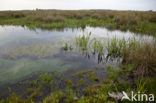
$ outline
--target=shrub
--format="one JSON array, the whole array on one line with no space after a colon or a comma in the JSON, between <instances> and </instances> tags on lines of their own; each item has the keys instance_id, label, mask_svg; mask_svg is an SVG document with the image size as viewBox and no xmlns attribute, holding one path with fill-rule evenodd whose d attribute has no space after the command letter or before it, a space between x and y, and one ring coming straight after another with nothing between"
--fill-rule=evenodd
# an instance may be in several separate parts
<instances>
[{"instance_id":1,"label":"shrub","mask_svg":"<svg viewBox=\"0 0 156 103\"><path fill-rule=\"evenodd\" d=\"M156 16L151 16L149 19L150 22L156 22Z\"/></svg>"}]
</instances>

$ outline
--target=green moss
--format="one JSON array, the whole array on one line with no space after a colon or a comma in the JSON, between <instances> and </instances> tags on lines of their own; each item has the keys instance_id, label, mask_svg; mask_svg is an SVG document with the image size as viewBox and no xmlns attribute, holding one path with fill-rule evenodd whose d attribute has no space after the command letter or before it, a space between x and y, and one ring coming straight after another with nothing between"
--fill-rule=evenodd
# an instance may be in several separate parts
<instances>
[{"instance_id":1,"label":"green moss","mask_svg":"<svg viewBox=\"0 0 156 103\"><path fill-rule=\"evenodd\" d=\"M156 78L154 77L152 78L144 78L144 82L145 82L144 88L146 88L146 92L149 93L154 93L152 94L156 95L156 87L155 89L156 85Z\"/></svg>"},{"instance_id":2,"label":"green moss","mask_svg":"<svg viewBox=\"0 0 156 103\"><path fill-rule=\"evenodd\" d=\"M63 90L58 90L54 91L48 96L47 96L43 99L43 103L61 103L59 102L68 103L105 103L114 103L117 101L109 97L108 92L121 92L123 91L128 92L135 91L137 92L138 90L142 92L143 94L143 91L147 93L156 93L152 91L156 90L155 89L155 78L151 79L149 78L145 78L142 80L144 78L140 79L136 80L136 84L131 84L126 81L120 82L122 81L114 82L114 79L104 79L104 82L101 84L93 84L89 86L88 85L84 85L86 87L82 90L85 95L78 94L78 92L83 92L81 91L76 91L73 89L69 87ZM42 96L40 93L40 91L41 87L39 87L35 89L28 89L27 92L29 94L28 99L24 100L22 99L18 96L14 94L9 98L5 100L1 100L2 102L3 103L15 102L16 103L20 102L21 103L31 103L35 102L34 99L34 97L38 97ZM82 79L78 81L79 85L76 85L79 87L86 83L84 83L84 79ZM47 80L47 74L42 74L45 76L42 78L46 78L46 82ZM93 74L91 71L87 73ZM153 83L150 85L148 85L148 83ZM71 81L67 81L69 82L70 85L71 83ZM125 100L124 102L126 102Z\"/></svg>"},{"instance_id":3,"label":"green moss","mask_svg":"<svg viewBox=\"0 0 156 103\"><path fill-rule=\"evenodd\" d=\"M38 81L36 80L32 80L34 81L28 81L28 85L32 86L33 87L37 87L38 85Z\"/></svg>"},{"instance_id":4,"label":"green moss","mask_svg":"<svg viewBox=\"0 0 156 103\"><path fill-rule=\"evenodd\" d=\"M49 95L51 96L47 96L43 101L43 103L60 103L66 95L62 92L64 91L56 91L58 92L54 92Z\"/></svg>"},{"instance_id":5,"label":"green moss","mask_svg":"<svg viewBox=\"0 0 156 103\"><path fill-rule=\"evenodd\" d=\"M95 75L93 71L88 71L90 81L94 82L95 81L99 82L101 80L97 77L95 77Z\"/></svg>"},{"instance_id":6,"label":"green moss","mask_svg":"<svg viewBox=\"0 0 156 103\"><path fill-rule=\"evenodd\" d=\"M52 74L51 74L45 73L47 74L43 74L39 76L40 83L43 85L52 85L53 83L53 79Z\"/></svg>"},{"instance_id":7,"label":"green moss","mask_svg":"<svg viewBox=\"0 0 156 103\"><path fill-rule=\"evenodd\" d=\"M27 89L26 94L30 94L29 95L27 99L27 101L31 101L36 97L41 97L42 96L41 91L41 87L42 89L41 85L40 87L33 89L31 88Z\"/></svg>"},{"instance_id":8,"label":"green moss","mask_svg":"<svg viewBox=\"0 0 156 103\"><path fill-rule=\"evenodd\" d=\"M119 70L117 70L113 68L112 67L111 65L107 65L108 73L109 74L107 74L109 79L116 79L117 80L119 76L118 77L119 73Z\"/></svg>"},{"instance_id":9,"label":"green moss","mask_svg":"<svg viewBox=\"0 0 156 103\"><path fill-rule=\"evenodd\" d=\"M73 86L73 84L71 80L66 80L66 86L71 87Z\"/></svg>"},{"instance_id":10,"label":"green moss","mask_svg":"<svg viewBox=\"0 0 156 103\"><path fill-rule=\"evenodd\" d=\"M86 83L86 81L87 80L81 79L77 81L76 87L84 86L88 85Z\"/></svg>"},{"instance_id":11,"label":"green moss","mask_svg":"<svg viewBox=\"0 0 156 103\"><path fill-rule=\"evenodd\" d=\"M74 78L75 76L78 77L76 76L84 78L88 72L89 71L83 71L79 72L75 74L72 75Z\"/></svg>"},{"instance_id":12,"label":"green moss","mask_svg":"<svg viewBox=\"0 0 156 103\"><path fill-rule=\"evenodd\" d=\"M83 98L81 99L86 99L90 102L95 101L93 102L97 103L95 102L102 103L106 102L108 98L108 94L107 94L109 90L109 87L106 85L100 84L102 85L99 84L97 85L92 85L92 86L85 89L84 90L86 94L87 95Z\"/></svg>"}]
</instances>

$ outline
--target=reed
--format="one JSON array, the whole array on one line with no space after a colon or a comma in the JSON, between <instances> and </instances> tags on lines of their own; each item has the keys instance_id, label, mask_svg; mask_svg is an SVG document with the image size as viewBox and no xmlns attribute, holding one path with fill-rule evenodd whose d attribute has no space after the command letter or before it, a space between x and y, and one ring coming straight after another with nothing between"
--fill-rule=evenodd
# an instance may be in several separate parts
<instances>
[{"instance_id":1,"label":"reed","mask_svg":"<svg viewBox=\"0 0 156 103\"><path fill-rule=\"evenodd\" d=\"M109 40L107 46L108 56L115 57L121 57L122 56L122 52L126 47L126 42L124 38L120 40L115 37L111 40Z\"/></svg>"},{"instance_id":2,"label":"reed","mask_svg":"<svg viewBox=\"0 0 156 103\"><path fill-rule=\"evenodd\" d=\"M145 76L154 76L156 69L155 71L156 65L155 66L156 58L156 52L155 54L156 49L155 45L155 41L152 43L144 42L131 44L131 46L129 43L129 47L126 48L123 52L123 63L126 64L133 64L134 66L135 75L144 77Z\"/></svg>"},{"instance_id":3,"label":"reed","mask_svg":"<svg viewBox=\"0 0 156 103\"><path fill-rule=\"evenodd\" d=\"M152 76L154 75L156 70L155 71L156 65L155 66L156 58L156 52L155 54L156 48L156 41L155 39L150 42L142 40L143 41L139 41L137 40L133 37L126 40L125 38L119 39L118 39L115 37L108 41L107 46L104 46L102 42L96 39L97 38L90 39L91 33L88 35L84 35L76 37L76 42L81 51L88 50L87 55L91 56L90 51L93 51L93 55L97 54L98 58L98 62L102 62L104 59L109 59L109 57L112 61L114 58L118 58L122 59L122 60L121 64L126 65L128 69L129 68L128 66L131 65L131 69L126 70L130 72L133 72L135 76L139 77L148 76ZM107 52L107 57L105 58L104 56Z\"/></svg>"},{"instance_id":4,"label":"reed","mask_svg":"<svg viewBox=\"0 0 156 103\"><path fill-rule=\"evenodd\" d=\"M89 46L90 41L91 31L89 34L85 35L84 34L81 36L76 37L75 40L76 38L76 43L77 43L81 50L87 50Z\"/></svg>"},{"instance_id":5,"label":"reed","mask_svg":"<svg viewBox=\"0 0 156 103\"><path fill-rule=\"evenodd\" d=\"M122 64L127 65L131 64L132 66L133 64L133 70L132 70L136 76L153 76L155 72L155 70L156 64L155 66L156 58L156 53L153 51L156 51L155 42L155 40L153 40L151 44L151 42L142 41L138 41L134 38L129 38L129 40L125 41L125 39L119 40L117 38L113 38L108 44L107 47L108 53L107 57L114 57L112 58L118 57L122 58Z\"/></svg>"}]
</instances>

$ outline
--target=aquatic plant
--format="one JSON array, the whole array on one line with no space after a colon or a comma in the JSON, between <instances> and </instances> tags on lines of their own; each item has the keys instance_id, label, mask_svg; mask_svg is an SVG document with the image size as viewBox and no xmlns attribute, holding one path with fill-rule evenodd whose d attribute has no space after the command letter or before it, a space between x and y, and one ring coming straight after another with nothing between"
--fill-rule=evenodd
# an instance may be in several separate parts
<instances>
[{"instance_id":1,"label":"aquatic plant","mask_svg":"<svg viewBox=\"0 0 156 103\"><path fill-rule=\"evenodd\" d=\"M87 50L89 47L90 40L91 32L89 34L85 35L84 34L81 36L79 36L75 38L76 40L77 45L79 46L81 50Z\"/></svg>"},{"instance_id":2,"label":"aquatic plant","mask_svg":"<svg viewBox=\"0 0 156 103\"><path fill-rule=\"evenodd\" d=\"M52 85L53 81L52 76L52 74L51 74L45 73L47 74L43 74L39 76L40 83L44 85Z\"/></svg>"},{"instance_id":3,"label":"aquatic plant","mask_svg":"<svg viewBox=\"0 0 156 103\"><path fill-rule=\"evenodd\" d=\"M66 80L66 86L72 87L73 85L72 81L70 80Z\"/></svg>"},{"instance_id":4,"label":"aquatic plant","mask_svg":"<svg viewBox=\"0 0 156 103\"><path fill-rule=\"evenodd\" d=\"M123 62L121 64L127 65L131 65L131 68L127 69L127 71L135 72L134 74L137 76L153 75L155 70L154 71L155 66L154 62L156 62L156 58L155 60L156 54L154 52L156 48L154 45L155 45L155 41L154 39L151 43L149 42L143 41L139 41L134 38L130 38L126 40L124 39L126 38L118 39L115 37L110 40L109 40L107 45L106 48L107 52L107 56L106 59L112 58L111 59L117 58ZM82 51L85 50L87 50L89 47L89 51L93 50L93 55L97 54L98 56L98 63L102 62L105 59L104 56L105 53L103 44L99 41L94 38L95 39L90 40L90 35L88 36L84 36L84 35L82 36L76 37L76 42ZM90 52L87 52L88 57L90 57Z\"/></svg>"},{"instance_id":5,"label":"aquatic plant","mask_svg":"<svg viewBox=\"0 0 156 103\"><path fill-rule=\"evenodd\" d=\"M76 85L76 87L84 86L88 85L86 84L86 80L82 78L79 80L78 81Z\"/></svg>"},{"instance_id":6,"label":"aquatic plant","mask_svg":"<svg viewBox=\"0 0 156 103\"><path fill-rule=\"evenodd\" d=\"M6 49L2 52L4 52L4 56L5 54L8 58L15 59L25 57L32 58L32 57L36 58L40 58L49 57L53 56L53 52L55 51L51 45L53 44L49 43L43 44L40 43L38 44L26 46L21 46L17 48L12 49L8 48L9 49L5 48Z\"/></svg>"},{"instance_id":7,"label":"aquatic plant","mask_svg":"<svg viewBox=\"0 0 156 103\"><path fill-rule=\"evenodd\" d=\"M84 98L80 98L80 101L84 100L83 101L85 100L89 102L86 103L89 103L93 101L95 101L99 103L102 103L107 101L108 95L107 94L109 90L109 86L108 88L107 85L101 84L95 84L91 86L87 88L86 87L84 91L86 95Z\"/></svg>"},{"instance_id":8,"label":"aquatic plant","mask_svg":"<svg viewBox=\"0 0 156 103\"><path fill-rule=\"evenodd\" d=\"M35 97L37 97L38 95L38 97L42 96L41 91L41 87L42 89L41 85L40 87L33 89L35 88L28 88L26 92L26 94L30 94L29 95L27 100L29 101L33 101Z\"/></svg>"},{"instance_id":9,"label":"aquatic plant","mask_svg":"<svg viewBox=\"0 0 156 103\"><path fill-rule=\"evenodd\" d=\"M104 46L99 40L98 43L98 47L97 45L98 49L97 52L98 50L98 54L102 55L104 53L103 49L104 51Z\"/></svg>"},{"instance_id":10,"label":"aquatic plant","mask_svg":"<svg viewBox=\"0 0 156 103\"><path fill-rule=\"evenodd\" d=\"M127 44L124 38L120 40L115 37L113 39L108 41L107 47L108 55L106 56L110 57L108 56L115 57L121 57L122 56L122 52L126 47Z\"/></svg>"},{"instance_id":11,"label":"aquatic plant","mask_svg":"<svg viewBox=\"0 0 156 103\"><path fill-rule=\"evenodd\" d=\"M95 75L93 71L88 71L90 81L95 82L93 81L99 82L100 81L99 77L95 77Z\"/></svg>"},{"instance_id":12,"label":"aquatic plant","mask_svg":"<svg viewBox=\"0 0 156 103\"><path fill-rule=\"evenodd\" d=\"M38 85L38 81L36 80L32 80L34 81L28 81L28 84L33 87L37 87Z\"/></svg>"},{"instance_id":13,"label":"aquatic plant","mask_svg":"<svg viewBox=\"0 0 156 103\"><path fill-rule=\"evenodd\" d=\"M47 96L43 101L43 103L58 103L63 100L63 99L66 95L62 92L64 91L56 91L58 92L54 92L49 95L51 96Z\"/></svg>"},{"instance_id":14,"label":"aquatic plant","mask_svg":"<svg viewBox=\"0 0 156 103\"><path fill-rule=\"evenodd\" d=\"M133 65L133 69L131 69L134 73L135 71L135 75L140 76L146 76L144 75L152 76L155 70L154 69L156 65L153 63L156 62L155 56L156 58L156 53L153 52L156 50L155 44L155 40L151 43L144 41L138 41L134 38L129 38L126 42L124 38L122 40L118 40L116 37L109 41L107 47L108 53L107 58L112 56L114 59L114 57L118 57L122 58L122 64L128 65L131 64Z\"/></svg>"},{"instance_id":15,"label":"aquatic plant","mask_svg":"<svg viewBox=\"0 0 156 103\"><path fill-rule=\"evenodd\" d=\"M120 91L124 91L128 93L131 91L140 91L141 93L146 91L148 93L153 93L152 91L156 88L151 88L154 87L155 87L155 79L152 79L152 81L149 81L150 79L147 80L145 84L145 81L147 78L135 80L134 84L127 81L116 81L116 78L105 78L103 81L103 83L87 85L84 79L81 79L77 82L76 87L77 88L84 86L84 89L82 90L75 90L74 88L68 87L62 90L63 89L57 89L53 91L39 102L48 103L61 103L59 102L68 103L91 103L89 102L97 103L101 103L106 102L110 103L114 103L118 102L114 99L110 97L109 98L108 92L114 92L119 93ZM35 98L42 97L44 96L39 93L41 93L40 90L42 88L36 88L34 89L30 88L32 89L28 89L27 94L28 92L29 98L24 100L22 98L15 94L5 100L1 100L2 102L3 103L15 102L16 103L20 102L21 103L31 103L36 102L35 99ZM85 74L91 77L95 76L94 75L93 71L87 71L83 73L82 72L79 74ZM111 65L108 65L107 67L109 71L113 71L114 70ZM148 86L148 85L146 84L151 82L152 84ZM77 76L79 76L78 74ZM94 101L96 102L93 102Z\"/></svg>"},{"instance_id":16,"label":"aquatic plant","mask_svg":"<svg viewBox=\"0 0 156 103\"><path fill-rule=\"evenodd\" d=\"M72 45L67 42L62 46L64 47L62 47L64 51L66 51L71 50L69 51L73 50L73 49Z\"/></svg>"},{"instance_id":17,"label":"aquatic plant","mask_svg":"<svg viewBox=\"0 0 156 103\"><path fill-rule=\"evenodd\" d=\"M92 41L93 41L93 54L98 53L99 54L103 54L104 53L103 49L104 51L104 46L101 41L96 39L95 37Z\"/></svg>"},{"instance_id":18,"label":"aquatic plant","mask_svg":"<svg viewBox=\"0 0 156 103\"><path fill-rule=\"evenodd\" d=\"M111 65L107 65L108 73L109 74L107 74L109 79L112 79L117 81L119 76L119 70L114 69Z\"/></svg>"},{"instance_id":19,"label":"aquatic plant","mask_svg":"<svg viewBox=\"0 0 156 103\"><path fill-rule=\"evenodd\" d=\"M93 54L95 54L98 50L97 49L98 41L95 37L93 40L94 40L93 47Z\"/></svg>"},{"instance_id":20,"label":"aquatic plant","mask_svg":"<svg viewBox=\"0 0 156 103\"><path fill-rule=\"evenodd\" d=\"M68 49L68 43L64 43L66 44L63 46L63 48L66 52Z\"/></svg>"},{"instance_id":21,"label":"aquatic plant","mask_svg":"<svg viewBox=\"0 0 156 103\"><path fill-rule=\"evenodd\" d=\"M104 45L99 41L98 42L97 49L98 59L98 63L103 62L104 57L103 57L105 53L104 49Z\"/></svg>"}]
</instances>

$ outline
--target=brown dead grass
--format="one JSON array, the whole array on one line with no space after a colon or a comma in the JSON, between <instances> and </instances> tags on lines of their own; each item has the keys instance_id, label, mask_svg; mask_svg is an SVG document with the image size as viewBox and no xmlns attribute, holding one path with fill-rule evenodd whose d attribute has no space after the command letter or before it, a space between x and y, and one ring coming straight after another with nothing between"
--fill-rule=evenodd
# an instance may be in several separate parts
<instances>
[{"instance_id":1,"label":"brown dead grass","mask_svg":"<svg viewBox=\"0 0 156 103\"><path fill-rule=\"evenodd\" d=\"M137 24L139 20L140 21L145 20L152 22L156 22L156 12L147 12L129 11L120 11L102 10L35 10L37 11L33 10L35 11L1 11L0 13L0 17L9 17L20 18L25 17L40 20L47 22L60 21L64 21L64 19L69 18L81 19L89 16L98 19L114 18L117 23L121 25L130 24Z\"/></svg>"}]
</instances>

